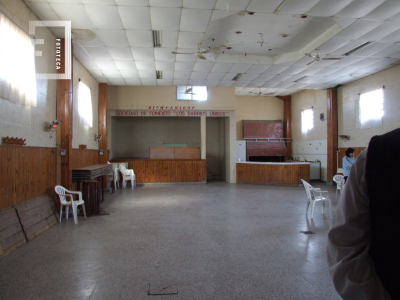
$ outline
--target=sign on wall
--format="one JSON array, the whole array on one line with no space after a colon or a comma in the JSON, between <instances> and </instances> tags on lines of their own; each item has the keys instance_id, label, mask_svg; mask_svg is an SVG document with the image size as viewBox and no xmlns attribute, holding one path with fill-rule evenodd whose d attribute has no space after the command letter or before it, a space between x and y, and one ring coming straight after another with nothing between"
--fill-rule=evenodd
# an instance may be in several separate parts
<instances>
[{"instance_id":1,"label":"sign on wall","mask_svg":"<svg viewBox=\"0 0 400 300\"><path fill-rule=\"evenodd\" d=\"M160 109L154 110L150 109L148 110L116 110L116 116L173 116L171 117L179 116L186 117L184 116L195 117L203 116L212 117L226 117L230 116L229 111L209 111L203 110L205 111L197 110L175 110L165 109L167 110Z\"/></svg>"}]
</instances>

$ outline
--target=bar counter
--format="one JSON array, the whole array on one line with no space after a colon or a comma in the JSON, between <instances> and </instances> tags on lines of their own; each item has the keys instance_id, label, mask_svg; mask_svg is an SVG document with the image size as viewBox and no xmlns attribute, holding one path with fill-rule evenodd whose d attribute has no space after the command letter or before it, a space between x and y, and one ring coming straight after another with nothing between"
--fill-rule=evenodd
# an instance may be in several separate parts
<instances>
[{"instance_id":1,"label":"bar counter","mask_svg":"<svg viewBox=\"0 0 400 300\"><path fill-rule=\"evenodd\" d=\"M307 162L284 162L280 163L266 162L247 162L236 162L237 183L255 184L274 185L297 186L302 184L301 179L310 182L310 164Z\"/></svg>"}]
</instances>

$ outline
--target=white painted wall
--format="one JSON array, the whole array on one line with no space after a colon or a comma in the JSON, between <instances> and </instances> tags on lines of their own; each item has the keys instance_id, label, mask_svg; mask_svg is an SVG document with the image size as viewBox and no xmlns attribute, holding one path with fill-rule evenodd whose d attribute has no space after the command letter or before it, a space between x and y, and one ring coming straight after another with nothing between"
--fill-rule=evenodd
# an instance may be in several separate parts
<instances>
[{"instance_id":1,"label":"white painted wall","mask_svg":"<svg viewBox=\"0 0 400 300\"><path fill-rule=\"evenodd\" d=\"M339 139L338 147L367 147L370 139L375 135L379 135L390 131L400 127L400 100L399 102L400 88L399 80L400 74L400 65L391 68L350 83L338 88L338 135L350 135L350 140L347 141ZM359 99L359 93L367 92L380 87L385 86L384 93L384 115L382 119L382 127L378 128L362 129L356 128L356 122L358 117L357 102Z\"/></svg>"},{"instance_id":2,"label":"white painted wall","mask_svg":"<svg viewBox=\"0 0 400 300\"><path fill-rule=\"evenodd\" d=\"M305 160L313 161L317 160L321 161L321 180L326 181L327 179L327 121L320 121L320 114L324 113L325 119L327 112L327 94L326 90L307 90L292 96L291 106L292 108L292 134L293 142L292 155L296 158L300 158L300 160ZM301 129L301 111L309 107L313 107L314 117L314 128L307 134L302 134Z\"/></svg>"},{"instance_id":3,"label":"white painted wall","mask_svg":"<svg viewBox=\"0 0 400 300\"><path fill-rule=\"evenodd\" d=\"M52 121L56 119L56 94L57 80L36 80L37 84L37 107L27 107L15 104L0 98L0 137L16 137L26 139L26 146L47 147L56 147L56 134L51 135L46 129ZM35 61L36 65L36 73L56 73L55 65L56 53L56 43L54 35L44 27L36 31L36 38L44 39L45 45L40 45L40 49L35 49L42 51L42 57L36 57ZM39 20L21 0L2 0L0 3L0 10L27 33L29 32L29 20Z\"/></svg>"}]
</instances>

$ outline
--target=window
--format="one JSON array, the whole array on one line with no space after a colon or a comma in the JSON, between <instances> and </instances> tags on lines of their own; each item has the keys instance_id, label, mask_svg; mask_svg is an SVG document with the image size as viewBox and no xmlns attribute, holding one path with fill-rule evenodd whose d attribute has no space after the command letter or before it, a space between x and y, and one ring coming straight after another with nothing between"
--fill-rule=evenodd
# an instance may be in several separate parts
<instances>
[{"instance_id":1,"label":"window","mask_svg":"<svg viewBox=\"0 0 400 300\"><path fill-rule=\"evenodd\" d=\"M79 124L86 126L93 127L93 116L92 109L91 92L89 88L84 83L80 81L79 83L78 92L78 106L79 120Z\"/></svg>"},{"instance_id":2,"label":"window","mask_svg":"<svg viewBox=\"0 0 400 300\"><path fill-rule=\"evenodd\" d=\"M0 97L11 102L22 105L36 107L36 87L34 45L33 39L10 20L5 15L0 12L0 87Z\"/></svg>"},{"instance_id":3,"label":"window","mask_svg":"<svg viewBox=\"0 0 400 300\"><path fill-rule=\"evenodd\" d=\"M382 127L382 117L384 113L383 108L383 104L384 100L383 95L383 88L375 90L369 92L360 94L359 105L359 120L361 129L371 128Z\"/></svg>"},{"instance_id":4,"label":"window","mask_svg":"<svg viewBox=\"0 0 400 300\"><path fill-rule=\"evenodd\" d=\"M181 100L200 101L207 101L208 99L207 87L205 86L177 86L177 100Z\"/></svg>"},{"instance_id":5,"label":"window","mask_svg":"<svg viewBox=\"0 0 400 300\"><path fill-rule=\"evenodd\" d=\"M313 108L309 108L304 110L301 112L301 124L302 132L303 134L307 134L313 127Z\"/></svg>"}]
</instances>

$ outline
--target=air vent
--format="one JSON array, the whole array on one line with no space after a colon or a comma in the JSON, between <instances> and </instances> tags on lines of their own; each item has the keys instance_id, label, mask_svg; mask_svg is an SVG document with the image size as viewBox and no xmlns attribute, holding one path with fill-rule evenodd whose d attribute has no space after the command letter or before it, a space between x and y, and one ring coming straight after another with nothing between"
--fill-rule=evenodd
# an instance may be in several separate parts
<instances>
[{"instance_id":1,"label":"air vent","mask_svg":"<svg viewBox=\"0 0 400 300\"><path fill-rule=\"evenodd\" d=\"M240 79L241 76L242 78L243 73L237 73L235 77L232 78L233 81L236 81Z\"/></svg>"},{"instance_id":2,"label":"air vent","mask_svg":"<svg viewBox=\"0 0 400 300\"><path fill-rule=\"evenodd\" d=\"M163 79L163 75L162 71L156 71L156 78L159 79Z\"/></svg>"},{"instance_id":3,"label":"air vent","mask_svg":"<svg viewBox=\"0 0 400 300\"><path fill-rule=\"evenodd\" d=\"M161 31L157 31L153 30L152 32L153 38L153 46L154 48L159 47L161 47Z\"/></svg>"},{"instance_id":4,"label":"air vent","mask_svg":"<svg viewBox=\"0 0 400 300\"><path fill-rule=\"evenodd\" d=\"M301 81L309 77L310 76L304 76L294 81L295 83L296 81L296 83Z\"/></svg>"},{"instance_id":5,"label":"air vent","mask_svg":"<svg viewBox=\"0 0 400 300\"><path fill-rule=\"evenodd\" d=\"M354 53L361 50L362 49L368 46L374 42L367 42L363 44L344 54L345 56L349 56Z\"/></svg>"}]
</instances>

